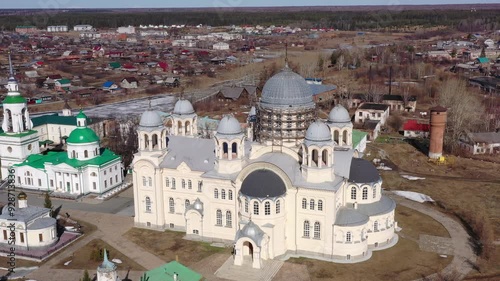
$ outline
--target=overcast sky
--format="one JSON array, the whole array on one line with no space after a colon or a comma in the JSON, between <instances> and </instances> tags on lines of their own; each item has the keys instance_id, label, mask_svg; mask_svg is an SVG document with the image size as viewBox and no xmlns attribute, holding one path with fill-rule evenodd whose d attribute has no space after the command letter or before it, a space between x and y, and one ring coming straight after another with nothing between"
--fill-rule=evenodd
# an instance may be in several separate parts
<instances>
[{"instance_id":1,"label":"overcast sky","mask_svg":"<svg viewBox=\"0 0 500 281\"><path fill-rule=\"evenodd\" d=\"M353 0L347 1L303 0L206 0L185 0L181 1L163 0L65 0L20 0L16 1L8 0L1 0L0 8L10 9L15 8L48 9L81 8L166 8L189 7L249 7L272 6L326 6L330 5L335 6L360 5L407 5L430 4L457 4L480 3L498 3L500 0Z\"/></svg>"}]
</instances>

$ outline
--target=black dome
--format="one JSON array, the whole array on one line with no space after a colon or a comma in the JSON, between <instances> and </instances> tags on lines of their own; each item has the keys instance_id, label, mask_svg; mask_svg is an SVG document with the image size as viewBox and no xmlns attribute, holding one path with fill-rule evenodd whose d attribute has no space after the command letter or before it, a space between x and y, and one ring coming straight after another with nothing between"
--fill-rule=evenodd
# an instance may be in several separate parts
<instances>
[{"instance_id":1,"label":"black dome","mask_svg":"<svg viewBox=\"0 0 500 281\"><path fill-rule=\"evenodd\" d=\"M353 158L351 162L349 177L349 182L360 183L370 183L379 181L380 177L378 171L374 165L370 162L364 159L358 158Z\"/></svg>"},{"instance_id":2,"label":"black dome","mask_svg":"<svg viewBox=\"0 0 500 281\"><path fill-rule=\"evenodd\" d=\"M242 184L241 189L242 194L252 197L262 198L273 197L277 197L282 195L286 193L286 187L283 181L280 176L269 170L262 169L251 172L244 180Z\"/></svg>"}]
</instances>

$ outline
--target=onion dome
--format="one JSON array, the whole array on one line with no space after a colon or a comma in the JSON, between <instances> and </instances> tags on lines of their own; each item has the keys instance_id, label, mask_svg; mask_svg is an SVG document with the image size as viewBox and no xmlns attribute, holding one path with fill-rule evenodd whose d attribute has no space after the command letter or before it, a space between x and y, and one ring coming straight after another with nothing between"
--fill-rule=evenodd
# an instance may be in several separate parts
<instances>
[{"instance_id":1,"label":"onion dome","mask_svg":"<svg viewBox=\"0 0 500 281\"><path fill-rule=\"evenodd\" d=\"M309 105L313 104L313 98L311 89L303 77L296 73L286 66L281 71L270 78L265 84L263 88L261 102L262 106L285 106L287 107L292 106Z\"/></svg>"},{"instance_id":2,"label":"onion dome","mask_svg":"<svg viewBox=\"0 0 500 281\"><path fill-rule=\"evenodd\" d=\"M87 118L86 113L85 115L81 109L79 113L79 114L76 115L76 118L79 119L88 119L88 116Z\"/></svg>"},{"instance_id":3,"label":"onion dome","mask_svg":"<svg viewBox=\"0 0 500 281\"><path fill-rule=\"evenodd\" d=\"M163 122L161 117L157 111L154 111L150 109L147 109L141 116L139 126L144 127L158 127L163 126Z\"/></svg>"},{"instance_id":4,"label":"onion dome","mask_svg":"<svg viewBox=\"0 0 500 281\"><path fill-rule=\"evenodd\" d=\"M230 115L225 115L219 123L217 130L218 135L219 134L228 135L234 135L241 134L241 127L239 122L234 116Z\"/></svg>"},{"instance_id":5,"label":"onion dome","mask_svg":"<svg viewBox=\"0 0 500 281\"><path fill-rule=\"evenodd\" d=\"M197 198L193 204L193 208L196 210L201 211L199 212L203 211L203 204L199 198Z\"/></svg>"},{"instance_id":6,"label":"onion dome","mask_svg":"<svg viewBox=\"0 0 500 281\"><path fill-rule=\"evenodd\" d=\"M257 198L261 198L278 197L284 195L286 192L286 186L284 182L281 177L272 171L264 169L252 171L243 181L241 187L241 193L247 196Z\"/></svg>"},{"instance_id":7,"label":"onion dome","mask_svg":"<svg viewBox=\"0 0 500 281\"><path fill-rule=\"evenodd\" d=\"M329 127L324 123L321 121L317 120L310 125L306 132L306 134L305 139L309 141L316 142L324 142L331 141L331 135Z\"/></svg>"},{"instance_id":8,"label":"onion dome","mask_svg":"<svg viewBox=\"0 0 500 281\"><path fill-rule=\"evenodd\" d=\"M93 130L89 128L85 127L78 127L72 131L66 141L69 144L77 144L90 143L99 142L99 138Z\"/></svg>"},{"instance_id":9,"label":"onion dome","mask_svg":"<svg viewBox=\"0 0 500 281\"><path fill-rule=\"evenodd\" d=\"M332 123L346 123L351 122L351 118L349 113L346 108L339 104L337 104L330 112L329 114L328 121Z\"/></svg>"},{"instance_id":10,"label":"onion dome","mask_svg":"<svg viewBox=\"0 0 500 281\"><path fill-rule=\"evenodd\" d=\"M182 115L186 115L195 113L194 109L192 105L188 100L181 99L177 101L174 107L173 114Z\"/></svg>"},{"instance_id":11,"label":"onion dome","mask_svg":"<svg viewBox=\"0 0 500 281\"><path fill-rule=\"evenodd\" d=\"M257 225L250 220L237 234L237 238L243 237L247 237L256 242L258 246L260 246L264 237L264 231Z\"/></svg>"}]
</instances>

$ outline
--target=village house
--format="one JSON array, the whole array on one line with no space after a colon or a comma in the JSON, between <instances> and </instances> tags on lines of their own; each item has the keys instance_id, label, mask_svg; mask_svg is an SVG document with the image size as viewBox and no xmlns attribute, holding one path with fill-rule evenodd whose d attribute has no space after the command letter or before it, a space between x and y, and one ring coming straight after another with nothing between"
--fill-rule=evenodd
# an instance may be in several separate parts
<instances>
[{"instance_id":1,"label":"village house","mask_svg":"<svg viewBox=\"0 0 500 281\"><path fill-rule=\"evenodd\" d=\"M397 111L414 112L416 108L416 96L412 96L408 98L407 104L405 104L404 97L400 95L383 95L383 103L389 105L391 111Z\"/></svg>"},{"instance_id":2,"label":"village house","mask_svg":"<svg viewBox=\"0 0 500 281\"><path fill-rule=\"evenodd\" d=\"M427 138L429 135L430 129L430 125L427 123L420 123L416 120L412 119L406 122L403 126L403 134L405 137L416 138Z\"/></svg>"},{"instance_id":3,"label":"village house","mask_svg":"<svg viewBox=\"0 0 500 281\"><path fill-rule=\"evenodd\" d=\"M47 26L47 32L68 32L68 26L64 25L60 25L62 26Z\"/></svg>"},{"instance_id":4,"label":"village house","mask_svg":"<svg viewBox=\"0 0 500 281\"><path fill-rule=\"evenodd\" d=\"M138 88L139 84L139 81L134 77L127 77L123 79L120 84L121 87L127 89L134 89Z\"/></svg>"},{"instance_id":5,"label":"village house","mask_svg":"<svg viewBox=\"0 0 500 281\"><path fill-rule=\"evenodd\" d=\"M74 31L91 31L93 30L93 26L91 25L76 25L73 27Z\"/></svg>"},{"instance_id":6,"label":"village house","mask_svg":"<svg viewBox=\"0 0 500 281\"><path fill-rule=\"evenodd\" d=\"M115 83L111 81L107 81L103 84L102 89L105 91L109 91L111 92L119 89L119 86Z\"/></svg>"},{"instance_id":7,"label":"village house","mask_svg":"<svg viewBox=\"0 0 500 281\"><path fill-rule=\"evenodd\" d=\"M229 44L224 42L219 42L214 44L213 43L212 48L215 50L229 50Z\"/></svg>"},{"instance_id":8,"label":"village house","mask_svg":"<svg viewBox=\"0 0 500 281\"><path fill-rule=\"evenodd\" d=\"M16 33L23 34L28 34L35 33L39 30L34 26L16 26L15 31Z\"/></svg>"},{"instance_id":9,"label":"village house","mask_svg":"<svg viewBox=\"0 0 500 281\"><path fill-rule=\"evenodd\" d=\"M241 87L237 86L230 86L228 87L223 87L215 96L216 99L221 102L230 102L237 101L241 104L251 104L257 100L257 87L253 86L245 86Z\"/></svg>"},{"instance_id":10,"label":"village house","mask_svg":"<svg viewBox=\"0 0 500 281\"><path fill-rule=\"evenodd\" d=\"M67 79L58 79L60 80L56 80L54 84L56 92L57 91L65 91L69 90L69 87L71 87L71 80Z\"/></svg>"},{"instance_id":11,"label":"village house","mask_svg":"<svg viewBox=\"0 0 500 281\"><path fill-rule=\"evenodd\" d=\"M495 154L500 153L500 132L487 132L473 133L469 132L462 135L459 140L460 145L462 148L475 155L478 154Z\"/></svg>"},{"instance_id":12,"label":"village house","mask_svg":"<svg viewBox=\"0 0 500 281\"><path fill-rule=\"evenodd\" d=\"M390 106L386 104L370 103L363 103L357 108L355 115L355 123L362 123L367 120L375 120L380 121L381 125L385 125L386 122L389 116L389 112Z\"/></svg>"}]
</instances>

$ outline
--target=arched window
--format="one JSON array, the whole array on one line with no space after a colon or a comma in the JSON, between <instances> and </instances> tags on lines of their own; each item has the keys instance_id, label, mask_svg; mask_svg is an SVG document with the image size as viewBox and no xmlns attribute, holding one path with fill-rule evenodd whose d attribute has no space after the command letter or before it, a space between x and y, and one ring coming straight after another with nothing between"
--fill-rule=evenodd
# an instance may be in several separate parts
<instances>
[{"instance_id":1,"label":"arched window","mask_svg":"<svg viewBox=\"0 0 500 281\"><path fill-rule=\"evenodd\" d=\"M157 134L153 134L152 137L152 147L153 149L157 148L158 144L158 138Z\"/></svg>"},{"instance_id":2,"label":"arched window","mask_svg":"<svg viewBox=\"0 0 500 281\"><path fill-rule=\"evenodd\" d=\"M265 203L265 215L270 215L270 211L271 207L270 206L270 202L268 201L266 202Z\"/></svg>"},{"instance_id":3,"label":"arched window","mask_svg":"<svg viewBox=\"0 0 500 281\"><path fill-rule=\"evenodd\" d=\"M148 177L148 184L150 188L152 185L152 178L150 177Z\"/></svg>"},{"instance_id":4,"label":"arched window","mask_svg":"<svg viewBox=\"0 0 500 281\"><path fill-rule=\"evenodd\" d=\"M216 225L218 226L222 226L222 212L219 208L216 212Z\"/></svg>"},{"instance_id":5,"label":"arched window","mask_svg":"<svg viewBox=\"0 0 500 281\"><path fill-rule=\"evenodd\" d=\"M318 205L317 205L318 207L318 211L323 211L323 201L322 200L318 200Z\"/></svg>"},{"instance_id":6,"label":"arched window","mask_svg":"<svg viewBox=\"0 0 500 281\"><path fill-rule=\"evenodd\" d=\"M312 199L310 201L310 209L313 210L315 209L315 201L316 200Z\"/></svg>"},{"instance_id":7,"label":"arched window","mask_svg":"<svg viewBox=\"0 0 500 281\"><path fill-rule=\"evenodd\" d=\"M352 236L351 232L347 232L346 235L346 242L351 242L352 240Z\"/></svg>"},{"instance_id":8,"label":"arched window","mask_svg":"<svg viewBox=\"0 0 500 281\"><path fill-rule=\"evenodd\" d=\"M73 150L72 153L72 158L76 158L76 151Z\"/></svg>"},{"instance_id":9,"label":"arched window","mask_svg":"<svg viewBox=\"0 0 500 281\"><path fill-rule=\"evenodd\" d=\"M232 152L237 158L238 154L237 147L237 143L232 143Z\"/></svg>"},{"instance_id":10,"label":"arched window","mask_svg":"<svg viewBox=\"0 0 500 281\"><path fill-rule=\"evenodd\" d=\"M192 189L192 181L190 180L188 180L188 189Z\"/></svg>"},{"instance_id":11,"label":"arched window","mask_svg":"<svg viewBox=\"0 0 500 281\"><path fill-rule=\"evenodd\" d=\"M352 200L356 200L357 196L356 195L356 187L352 187L351 190L351 198Z\"/></svg>"},{"instance_id":12,"label":"arched window","mask_svg":"<svg viewBox=\"0 0 500 281\"><path fill-rule=\"evenodd\" d=\"M90 176L95 177L98 175L94 172L93 171L90 175ZM143 176L143 178L144 178L144 177Z\"/></svg>"},{"instance_id":13,"label":"arched window","mask_svg":"<svg viewBox=\"0 0 500 281\"><path fill-rule=\"evenodd\" d=\"M144 134L144 145L145 143L144 147L147 148L149 147L149 136L148 134Z\"/></svg>"},{"instance_id":14,"label":"arched window","mask_svg":"<svg viewBox=\"0 0 500 281\"><path fill-rule=\"evenodd\" d=\"M307 209L307 199L303 198L302 201L302 209Z\"/></svg>"},{"instance_id":15,"label":"arched window","mask_svg":"<svg viewBox=\"0 0 500 281\"><path fill-rule=\"evenodd\" d=\"M170 187L170 181L168 177L165 178L165 183L166 187Z\"/></svg>"},{"instance_id":16,"label":"arched window","mask_svg":"<svg viewBox=\"0 0 500 281\"><path fill-rule=\"evenodd\" d=\"M228 198L229 200L233 200L233 194L232 190L229 190L228 193Z\"/></svg>"},{"instance_id":17,"label":"arched window","mask_svg":"<svg viewBox=\"0 0 500 281\"><path fill-rule=\"evenodd\" d=\"M255 215L259 215L259 203L256 201L255 200L253 205L254 209L254 210L253 214Z\"/></svg>"},{"instance_id":18,"label":"arched window","mask_svg":"<svg viewBox=\"0 0 500 281\"><path fill-rule=\"evenodd\" d=\"M147 213L150 213L151 211L151 201L150 197L146 197L145 200L145 208Z\"/></svg>"},{"instance_id":19,"label":"arched window","mask_svg":"<svg viewBox=\"0 0 500 281\"><path fill-rule=\"evenodd\" d=\"M368 196L368 188L366 187L364 187L362 191L362 200L367 200Z\"/></svg>"},{"instance_id":20,"label":"arched window","mask_svg":"<svg viewBox=\"0 0 500 281\"><path fill-rule=\"evenodd\" d=\"M223 145L223 151L222 151L223 153L222 158L228 158L228 144L227 142L223 142L222 147Z\"/></svg>"},{"instance_id":21,"label":"arched window","mask_svg":"<svg viewBox=\"0 0 500 281\"><path fill-rule=\"evenodd\" d=\"M186 186L186 184L185 179L182 179L181 182L181 186L184 190Z\"/></svg>"},{"instance_id":22,"label":"arched window","mask_svg":"<svg viewBox=\"0 0 500 281\"><path fill-rule=\"evenodd\" d=\"M87 158L88 158L88 151L86 150L84 150L84 157Z\"/></svg>"},{"instance_id":23,"label":"arched window","mask_svg":"<svg viewBox=\"0 0 500 281\"><path fill-rule=\"evenodd\" d=\"M185 207L186 211L187 209L190 205L190 202L187 198L185 201Z\"/></svg>"},{"instance_id":24,"label":"arched window","mask_svg":"<svg viewBox=\"0 0 500 281\"><path fill-rule=\"evenodd\" d=\"M347 130L344 130L343 133L343 141L344 145L347 145L348 141L348 134Z\"/></svg>"},{"instance_id":25,"label":"arched window","mask_svg":"<svg viewBox=\"0 0 500 281\"><path fill-rule=\"evenodd\" d=\"M217 199L218 199L219 195L218 189L216 187L214 190L214 198Z\"/></svg>"},{"instance_id":26,"label":"arched window","mask_svg":"<svg viewBox=\"0 0 500 281\"><path fill-rule=\"evenodd\" d=\"M312 149L312 161L313 167L318 167L318 150L316 149Z\"/></svg>"},{"instance_id":27,"label":"arched window","mask_svg":"<svg viewBox=\"0 0 500 281\"><path fill-rule=\"evenodd\" d=\"M309 237L310 235L310 225L308 220L306 220L305 222L304 220L304 224L303 235L305 237Z\"/></svg>"},{"instance_id":28,"label":"arched window","mask_svg":"<svg viewBox=\"0 0 500 281\"><path fill-rule=\"evenodd\" d=\"M340 141L339 138L339 132L338 130L334 130L334 142L337 142L335 143L340 144L339 141Z\"/></svg>"},{"instance_id":29,"label":"arched window","mask_svg":"<svg viewBox=\"0 0 500 281\"><path fill-rule=\"evenodd\" d=\"M315 222L314 225L314 238L316 239L320 239L321 237L321 229L320 224L319 222Z\"/></svg>"},{"instance_id":30,"label":"arched window","mask_svg":"<svg viewBox=\"0 0 500 281\"><path fill-rule=\"evenodd\" d=\"M327 166L329 165L328 156L328 151L329 150L325 149L323 150L322 151L322 164L323 166Z\"/></svg>"},{"instance_id":31,"label":"arched window","mask_svg":"<svg viewBox=\"0 0 500 281\"><path fill-rule=\"evenodd\" d=\"M375 232L378 231L378 221L375 221L373 225L374 230Z\"/></svg>"},{"instance_id":32,"label":"arched window","mask_svg":"<svg viewBox=\"0 0 500 281\"><path fill-rule=\"evenodd\" d=\"M190 123L191 122L187 121L185 123L185 133L188 135L190 132L190 127L191 129Z\"/></svg>"},{"instance_id":33,"label":"arched window","mask_svg":"<svg viewBox=\"0 0 500 281\"><path fill-rule=\"evenodd\" d=\"M174 213L175 211L175 205L174 200L173 198L169 198L169 211L170 213Z\"/></svg>"},{"instance_id":34,"label":"arched window","mask_svg":"<svg viewBox=\"0 0 500 281\"><path fill-rule=\"evenodd\" d=\"M280 204L281 206L280 200L277 200L276 203L276 214L280 214Z\"/></svg>"},{"instance_id":35,"label":"arched window","mask_svg":"<svg viewBox=\"0 0 500 281\"><path fill-rule=\"evenodd\" d=\"M232 227L232 216L231 211L226 211L226 227Z\"/></svg>"},{"instance_id":36,"label":"arched window","mask_svg":"<svg viewBox=\"0 0 500 281\"><path fill-rule=\"evenodd\" d=\"M183 130L183 125L181 121L179 119L177 126L178 124L178 134L182 134Z\"/></svg>"},{"instance_id":37,"label":"arched window","mask_svg":"<svg viewBox=\"0 0 500 281\"><path fill-rule=\"evenodd\" d=\"M377 188L375 185L372 189L373 197L374 200L376 198Z\"/></svg>"},{"instance_id":38,"label":"arched window","mask_svg":"<svg viewBox=\"0 0 500 281\"><path fill-rule=\"evenodd\" d=\"M245 212L248 213L249 202L248 199L245 198Z\"/></svg>"},{"instance_id":39,"label":"arched window","mask_svg":"<svg viewBox=\"0 0 500 281\"><path fill-rule=\"evenodd\" d=\"M202 192L202 189L203 183L204 182L200 181L198 183L198 192Z\"/></svg>"},{"instance_id":40,"label":"arched window","mask_svg":"<svg viewBox=\"0 0 500 281\"><path fill-rule=\"evenodd\" d=\"M33 185L33 183L32 174L28 171L26 171L24 175L25 175L25 183L28 185Z\"/></svg>"},{"instance_id":41,"label":"arched window","mask_svg":"<svg viewBox=\"0 0 500 281\"><path fill-rule=\"evenodd\" d=\"M142 178L143 184L143 186L147 186L147 179L144 175Z\"/></svg>"},{"instance_id":42,"label":"arched window","mask_svg":"<svg viewBox=\"0 0 500 281\"><path fill-rule=\"evenodd\" d=\"M221 192L221 199L226 199L226 193L225 189L222 189Z\"/></svg>"},{"instance_id":43,"label":"arched window","mask_svg":"<svg viewBox=\"0 0 500 281\"><path fill-rule=\"evenodd\" d=\"M176 185L176 183L175 178L172 178L172 189L175 189Z\"/></svg>"}]
</instances>

